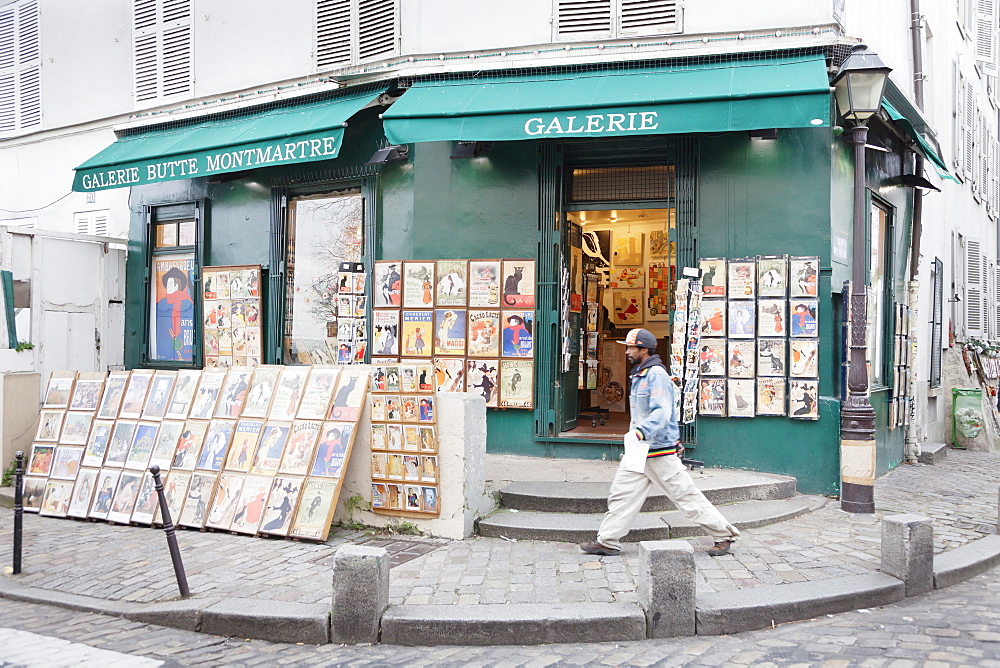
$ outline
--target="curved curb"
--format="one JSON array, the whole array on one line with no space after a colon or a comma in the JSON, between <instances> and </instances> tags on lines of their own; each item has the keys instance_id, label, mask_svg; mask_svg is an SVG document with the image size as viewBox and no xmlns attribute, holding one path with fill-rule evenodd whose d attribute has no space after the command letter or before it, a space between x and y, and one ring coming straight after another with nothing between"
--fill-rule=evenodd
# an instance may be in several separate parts
<instances>
[{"instance_id":1,"label":"curved curb","mask_svg":"<svg viewBox=\"0 0 1000 668\"><path fill-rule=\"evenodd\" d=\"M382 642L389 644L522 645L567 642L599 642L644 639L646 625L642 608L633 604L499 604L495 605L404 605L388 607L382 618ZM190 599L149 603L114 601L20 585L7 577L0 577L0 598L50 605L197 632L281 642L330 643L329 606L231 598ZM863 575L696 595L696 635L713 635L735 633L866 607L885 605L905 599L905 583L882 572ZM942 589L1000 566L1000 535L991 535L937 556L934 560L934 589Z\"/></svg>"}]
</instances>

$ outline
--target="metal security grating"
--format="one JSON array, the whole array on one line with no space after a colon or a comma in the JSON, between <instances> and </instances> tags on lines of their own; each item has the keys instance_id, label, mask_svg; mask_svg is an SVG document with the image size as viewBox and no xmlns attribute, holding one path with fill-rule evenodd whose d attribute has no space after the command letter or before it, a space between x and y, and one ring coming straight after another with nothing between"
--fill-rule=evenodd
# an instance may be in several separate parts
<instances>
[{"instance_id":1,"label":"metal security grating","mask_svg":"<svg viewBox=\"0 0 1000 668\"><path fill-rule=\"evenodd\" d=\"M567 200L572 203L622 201L658 200L673 198L674 169L672 165L652 165L635 167L611 167L577 168L572 170L569 175L570 181Z\"/></svg>"}]
</instances>

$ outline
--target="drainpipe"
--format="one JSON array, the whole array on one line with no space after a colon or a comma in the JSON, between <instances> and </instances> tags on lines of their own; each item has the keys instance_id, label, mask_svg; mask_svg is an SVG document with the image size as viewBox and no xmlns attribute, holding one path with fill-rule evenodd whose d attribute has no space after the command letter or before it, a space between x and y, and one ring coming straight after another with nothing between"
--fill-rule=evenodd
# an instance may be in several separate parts
<instances>
[{"instance_id":1,"label":"drainpipe","mask_svg":"<svg viewBox=\"0 0 1000 668\"><path fill-rule=\"evenodd\" d=\"M917 350L917 337L912 334L914 329L912 324L917 322L919 287L918 280L922 226L922 202L923 196L920 190L913 188L913 198L910 267L907 298L911 311L909 320L911 324L910 353L911 364L915 365ZM910 0L911 23L910 32L913 66L913 88L915 104L923 111L924 102L924 76L922 70L922 18L919 7L919 0ZM907 463L917 463L920 451L915 399L918 385L915 373L910 372L908 395L911 399L911 413L906 427L905 446L905 455ZM920 152L915 152L914 174L923 175L924 159Z\"/></svg>"}]
</instances>

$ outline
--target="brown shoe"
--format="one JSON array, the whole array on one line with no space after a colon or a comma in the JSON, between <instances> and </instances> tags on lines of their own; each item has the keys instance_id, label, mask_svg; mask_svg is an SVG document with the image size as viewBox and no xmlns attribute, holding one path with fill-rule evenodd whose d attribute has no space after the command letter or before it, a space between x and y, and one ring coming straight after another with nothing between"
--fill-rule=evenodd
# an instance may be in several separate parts
<instances>
[{"instance_id":1,"label":"brown shoe","mask_svg":"<svg viewBox=\"0 0 1000 668\"><path fill-rule=\"evenodd\" d=\"M588 543L579 544L580 549L585 553L594 555L605 556L616 556L620 554L620 550L607 547L598 542L592 542Z\"/></svg>"},{"instance_id":2,"label":"brown shoe","mask_svg":"<svg viewBox=\"0 0 1000 668\"><path fill-rule=\"evenodd\" d=\"M722 556L729 553L732 545L734 541L730 539L719 541L717 541L712 548L708 550L707 554L712 557Z\"/></svg>"}]
</instances>

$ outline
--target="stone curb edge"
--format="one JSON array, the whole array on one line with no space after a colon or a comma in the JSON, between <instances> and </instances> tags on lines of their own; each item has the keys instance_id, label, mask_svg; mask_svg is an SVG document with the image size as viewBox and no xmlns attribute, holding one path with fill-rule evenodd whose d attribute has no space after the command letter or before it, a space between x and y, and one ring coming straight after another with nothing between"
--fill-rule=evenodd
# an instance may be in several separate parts
<instances>
[{"instance_id":1,"label":"stone curb edge","mask_svg":"<svg viewBox=\"0 0 1000 668\"><path fill-rule=\"evenodd\" d=\"M405 605L389 607L383 617L383 642L390 644L541 644L557 642L595 642L645 638L642 608L631 604L501 604L497 605ZM330 642L330 614L326 605L225 598L179 600L145 604L113 601L19 585L8 577L0 577L0 597L129 619L134 621L211 634L289 643L324 644ZM697 635L715 635L741 632L824 615L897 602L905 598L904 582L881 572L810 582L774 585L736 591L707 593L696 596ZM991 535L937 556L934 561L934 589L942 589L1000 566L1000 535Z\"/></svg>"}]
</instances>

